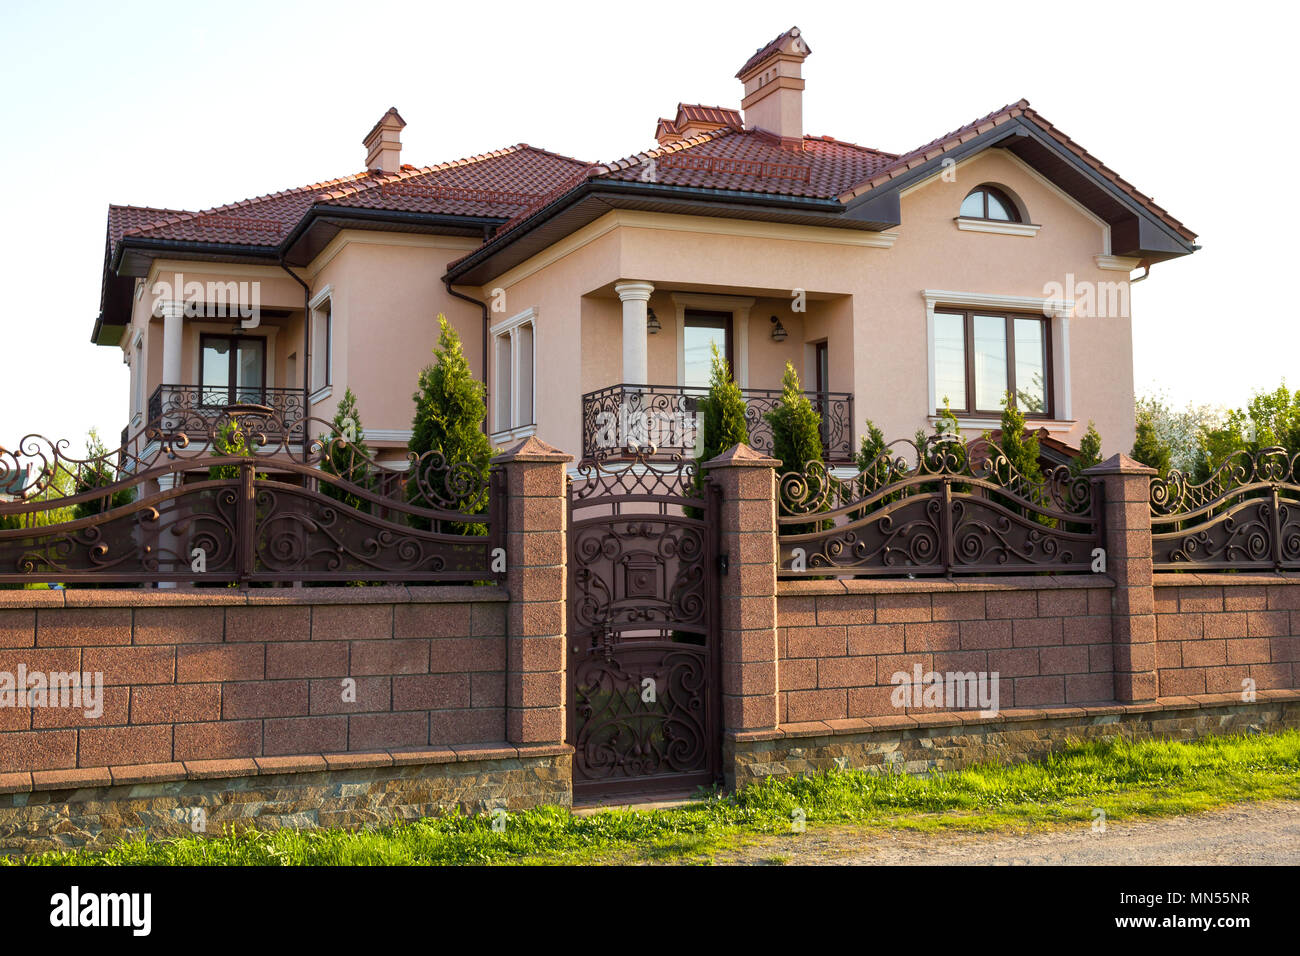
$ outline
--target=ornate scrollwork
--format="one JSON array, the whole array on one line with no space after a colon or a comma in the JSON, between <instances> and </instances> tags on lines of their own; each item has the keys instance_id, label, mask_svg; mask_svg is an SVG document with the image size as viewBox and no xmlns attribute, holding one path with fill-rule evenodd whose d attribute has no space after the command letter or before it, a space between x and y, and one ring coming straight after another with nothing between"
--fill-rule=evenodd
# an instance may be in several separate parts
<instances>
[{"instance_id":1,"label":"ornate scrollwork","mask_svg":"<svg viewBox=\"0 0 1300 956\"><path fill-rule=\"evenodd\" d=\"M1227 456L1203 482L1175 469L1150 481L1154 565L1161 570L1226 569L1294 570L1300 567L1300 454L1291 455L1282 447L1272 446L1253 452L1242 449Z\"/></svg>"},{"instance_id":2,"label":"ornate scrollwork","mask_svg":"<svg viewBox=\"0 0 1300 956\"><path fill-rule=\"evenodd\" d=\"M1030 480L1015 469L1002 449L986 439L968 443L952 436L931 436L919 445L905 440L891 443L864 468L849 477L836 476L824 462L809 462L803 469L782 474L778 483L781 536L781 571L788 575L821 569L870 574L982 573L1017 570L1087 570L1100 533L1092 481L1063 467L1052 469L1040 480ZM795 548L802 552L796 565Z\"/></svg>"},{"instance_id":3,"label":"ornate scrollwork","mask_svg":"<svg viewBox=\"0 0 1300 956\"><path fill-rule=\"evenodd\" d=\"M28 434L14 450L0 449L0 582L49 581L155 582L170 581L488 580L501 576L489 569L498 531L489 507L493 478L480 464L446 461L437 451L410 457L408 469L397 469L376 460L361 443L334 433L332 423L301 417L286 422L277 409L253 404L191 410L180 400L114 451L98 449L80 458L70 453L70 443Z\"/></svg>"}]
</instances>

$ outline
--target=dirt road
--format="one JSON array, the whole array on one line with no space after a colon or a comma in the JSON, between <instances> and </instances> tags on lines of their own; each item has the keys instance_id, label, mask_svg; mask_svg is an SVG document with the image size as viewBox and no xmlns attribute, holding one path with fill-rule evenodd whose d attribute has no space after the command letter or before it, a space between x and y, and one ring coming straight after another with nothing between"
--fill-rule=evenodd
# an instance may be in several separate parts
<instances>
[{"instance_id":1,"label":"dirt road","mask_svg":"<svg viewBox=\"0 0 1300 956\"><path fill-rule=\"evenodd\" d=\"M1257 804L1242 804L1187 816L1128 822L1108 822L1104 832L1094 832L1091 825L1018 833L919 833L845 827L809 829L806 833L762 838L758 843L717 859L722 864L848 865L959 865L966 864L1011 865L1059 864L1076 865L1182 865L1231 864L1294 865L1300 862L1300 802L1285 801Z\"/></svg>"}]
</instances>

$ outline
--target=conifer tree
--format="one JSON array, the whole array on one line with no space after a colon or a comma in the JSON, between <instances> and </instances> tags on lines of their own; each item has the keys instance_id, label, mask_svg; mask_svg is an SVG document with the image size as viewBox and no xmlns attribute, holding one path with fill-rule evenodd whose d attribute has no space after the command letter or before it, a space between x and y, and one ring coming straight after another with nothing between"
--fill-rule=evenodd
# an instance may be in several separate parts
<instances>
[{"instance_id":1,"label":"conifer tree","mask_svg":"<svg viewBox=\"0 0 1300 956\"><path fill-rule=\"evenodd\" d=\"M434 350L435 362L420 372L417 391L412 395L415 406L409 450L417 459L407 484L408 499L422 507L442 507L477 514L487 509L488 477L493 448L483 428L486 411L483 385L472 376L457 333L443 315L439 313L440 339ZM486 534L486 528L482 524L456 525L444 529L455 533ZM456 490L457 486L474 488L467 501ZM439 464L429 452L439 452L444 462ZM447 480L455 474L452 484Z\"/></svg>"}]
</instances>

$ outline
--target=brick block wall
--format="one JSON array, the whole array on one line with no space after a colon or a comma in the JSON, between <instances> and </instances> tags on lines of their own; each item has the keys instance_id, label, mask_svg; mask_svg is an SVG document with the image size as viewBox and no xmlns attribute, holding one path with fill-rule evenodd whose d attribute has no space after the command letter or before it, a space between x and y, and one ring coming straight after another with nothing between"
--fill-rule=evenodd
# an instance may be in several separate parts
<instances>
[{"instance_id":1,"label":"brick block wall","mask_svg":"<svg viewBox=\"0 0 1300 956\"><path fill-rule=\"evenodd\" d=\"M1160 697L1242 692L1245 679L1253 680L1257 691L1300 688L1300 577L1223 574L1157 574L1154 580L1157 672Z\"/></svg>"},{"instance_id":2,"label":"brick block wall","mask_svg":"<svg viewBox=\"0 0 1300 956\"><path fill-rule=\"evenodd\" d=\"M931 708L896 709L891 700L895 672L912 673L918 663L924 672L999 672L999 708L1033 707L1113 700L1111 611L1112 583L1102 576L1035 577L946 581L869 580L784 582L779 586L777 609L779 647L778 706L782 725L935 711Z\"/></svg>"},{"instance_id":3,"label":"brick block wall","mask_svg":"<svg viewBox=\"0 0 1300 956\"><path fill-rule=\"evenodd\" d=\"M503 589L483 587L305 588L288 592L140 591L0 592L0 672L102 672L103 713L87 718L81 708L15 706L0 709L0 773L293 755L439 747L504 741L506 737L506 597ZM345 679L355 680L355 701L344 701Z\"/></svg>"}]
</instances>

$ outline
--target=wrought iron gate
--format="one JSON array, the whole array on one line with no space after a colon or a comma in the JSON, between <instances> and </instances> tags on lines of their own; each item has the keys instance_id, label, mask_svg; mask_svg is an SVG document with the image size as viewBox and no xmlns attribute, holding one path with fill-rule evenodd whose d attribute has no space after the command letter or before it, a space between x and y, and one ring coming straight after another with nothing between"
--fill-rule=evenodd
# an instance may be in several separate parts
<instances>
[{"instance_id":1,"label":"wrought iron gate","mask_svg":"<svg viewBox=\"0 0 1300 956\"><path fill-rule=\"evenodd\" d=\"M719 613L718 593L717 488L707 481L697 484L694 462L655 462L640 457L616 464L584 460L569 487L569 741L574 747L574 793L578 800L638 793L680 791L715 782L720 774Z\"/></svg>"}]
</instances>

